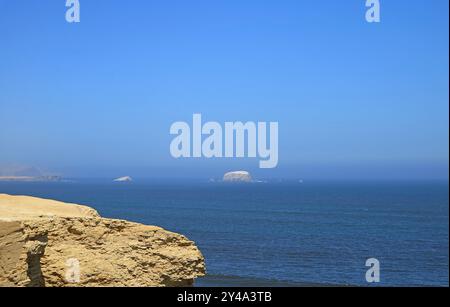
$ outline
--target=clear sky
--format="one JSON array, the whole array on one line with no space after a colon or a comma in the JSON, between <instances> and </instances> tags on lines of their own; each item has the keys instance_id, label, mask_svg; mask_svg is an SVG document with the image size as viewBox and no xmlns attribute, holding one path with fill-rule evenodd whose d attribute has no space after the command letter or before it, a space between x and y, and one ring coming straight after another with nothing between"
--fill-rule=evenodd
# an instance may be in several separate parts
<instances>
[{"instance_id":1,"label":"clear sky","mask_svg":"<svg viewBox=\"0 0 450 307\"><path fill-rule=\"evenodd\" d=\"M65 21L65 0L0 0L0 164L14 163L38 166L70 176L219 177L227 170L248 169L258 177L321 179L348 178L358 179L401 178L448 178L448 137L449 81L448 0L381 0L381 24L370 24L365 21L365 0L334 1L330 0L133 0L81 0L81 23L72 25ZM223 121L279 121L279 163L277 169L259 170L257 159L174 160L169 153L169 127L175 121L192 121L192 113L202 113L204 120Z\"/></svg>"}]
</instances>

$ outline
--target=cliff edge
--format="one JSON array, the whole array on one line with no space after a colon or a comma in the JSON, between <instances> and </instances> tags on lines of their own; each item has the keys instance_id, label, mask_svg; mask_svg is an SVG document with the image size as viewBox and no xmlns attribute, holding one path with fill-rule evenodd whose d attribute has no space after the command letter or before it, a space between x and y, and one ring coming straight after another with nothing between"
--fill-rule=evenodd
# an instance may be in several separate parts
<instances>
[{"instance_id":1,"label":"cliff edge","mask_svg":"<svg viewBox=\"0 0 450 307\"><path fill-rule=\"evenodd\" d=\"M126 221L103 218L93 209L89 207L26 196L15 196L0 194L0 286L50 286L54 287L69 286L191 286L195 278L205 274L204 258L194 243L182 235L170 232L155 226L149 226Z\"/></svg>"}]
</instances>

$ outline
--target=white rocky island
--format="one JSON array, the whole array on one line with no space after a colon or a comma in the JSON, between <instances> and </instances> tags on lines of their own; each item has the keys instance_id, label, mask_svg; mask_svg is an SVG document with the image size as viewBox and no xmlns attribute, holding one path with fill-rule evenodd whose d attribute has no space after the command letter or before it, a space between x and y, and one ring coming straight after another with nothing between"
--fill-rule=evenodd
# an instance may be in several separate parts
<instances>
[{"instance_id":1,"label":"white rocky island","mask_svg":"<svg viewBox=\"0 0 450 307\"><path fill-rule=\"evenodd\" d=\"M223 177L223 181L226 182L252 182L252 178L249 172L245 171L232 171L234 172L229 172L224 175Z\"/></svg>"},{"instance_id":2,"label":"white rocky island","mask_svg":"<svg viewBox=\"0 0 450 307\"><path fill-rule=\"evenodd\" d=\"M131 182L134 180L129 176L123 176L125 177L120 177L113 180L115 182Z\"/></svg>"}]
</instances>

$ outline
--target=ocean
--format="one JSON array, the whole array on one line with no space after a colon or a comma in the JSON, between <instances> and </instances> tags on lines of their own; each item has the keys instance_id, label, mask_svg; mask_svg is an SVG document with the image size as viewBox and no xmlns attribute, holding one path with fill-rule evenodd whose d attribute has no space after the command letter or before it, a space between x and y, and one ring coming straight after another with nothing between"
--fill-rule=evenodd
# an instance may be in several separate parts
<instances>
[{"instance_id":1,"label":"ocean","mask_svg":"<svg viewBox=\"0 0 450 307\"><path fill-rule=\"evenodd\" d=\"M29 195L88 205L96 209L104 217L117 218L158 226L183 234L196 243L205 257L208 275L196 281L196 286L374 286L366 281L366 259L375 258L380 261L380 286L449 286L449 182L283 182L277 183L227 184L222 183L137 181L130 183L113 183L108 180L75 180L67 182L0 182L0 193Z\"/></svg>"}]
</instances>

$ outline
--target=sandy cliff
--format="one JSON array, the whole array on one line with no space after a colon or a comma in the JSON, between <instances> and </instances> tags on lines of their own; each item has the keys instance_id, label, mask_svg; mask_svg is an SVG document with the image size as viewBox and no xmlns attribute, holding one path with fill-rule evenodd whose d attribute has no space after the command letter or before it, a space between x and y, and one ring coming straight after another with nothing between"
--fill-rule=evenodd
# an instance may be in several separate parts
<instances>
[{"instance_id":1,"label":"sandy cliff","mask_svg":"<svg viewBox=\"0 0 450 307\"><path fill-rule=\"evenodd\" d=\"M101 218L95 210L89 207L24 196L13 196L0 194L0 286L184 286L191 285L196 277L204 275L205 270L203 256L193 242L181 235L167 231L159 227L143 225L126 221Z\"/></svg>"}]
</instances>

